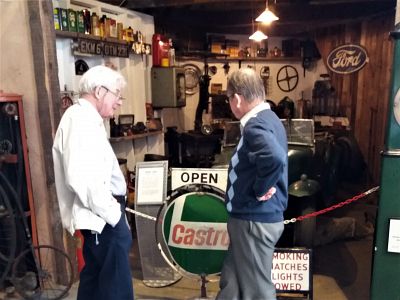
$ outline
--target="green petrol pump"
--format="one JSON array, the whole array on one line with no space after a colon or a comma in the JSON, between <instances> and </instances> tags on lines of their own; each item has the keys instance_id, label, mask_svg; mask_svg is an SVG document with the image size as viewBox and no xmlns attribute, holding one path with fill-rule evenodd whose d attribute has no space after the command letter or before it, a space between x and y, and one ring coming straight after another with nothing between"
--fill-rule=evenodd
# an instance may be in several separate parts
<instances>
[{"instance_id":1,"label":"green petrol pump","mask_svg":"<svg viewBox=\"0 0 400 300\"><path fill-rule=\"evenodd\" d=\"M386 136L385 149L382 154L382 165L379 204L376 225L373 254L373 264L371 284L371 300L378 300L385 299L396 300L400 300L400 6L400 0L397 0L397 6L396 23L395 30L390 33L395 42L393 65L392 80Z\"/></svg>"}]
</instances>

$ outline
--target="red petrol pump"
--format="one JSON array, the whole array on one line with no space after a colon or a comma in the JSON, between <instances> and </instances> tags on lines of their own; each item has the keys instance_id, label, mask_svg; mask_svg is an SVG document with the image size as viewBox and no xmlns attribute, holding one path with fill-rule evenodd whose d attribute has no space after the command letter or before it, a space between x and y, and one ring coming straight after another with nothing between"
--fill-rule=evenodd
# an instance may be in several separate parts
<instances>
[{"instance_id":1,"label":"red petrol pump","mask_svg":"<svg viewBox=\"0 0 400 300\"><path fill-rule=\"evenodd\" d=\"M382 154L381 188L377 218L373 254L373 266L371 284L371 300L389 299L400 300L400 288L399 284L400 272L400 162L400 0L397 0L396 19L395 31L391 32L391 37L395 40L392 80L387 128L386 135L385 149Z\"/></svg>"}]
</instances>

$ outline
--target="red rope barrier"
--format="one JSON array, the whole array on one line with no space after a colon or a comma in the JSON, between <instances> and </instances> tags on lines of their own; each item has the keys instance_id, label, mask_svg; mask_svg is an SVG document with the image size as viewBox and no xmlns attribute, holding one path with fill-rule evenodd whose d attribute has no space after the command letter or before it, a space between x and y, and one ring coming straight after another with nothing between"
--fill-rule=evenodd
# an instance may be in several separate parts
<instances>
[{"instance_id":1,"label":"red rope barrier","mask_svg":"<svg viewBox=\"0 0 400 300\"><path fill-rule=\"evenodd\" d=\"M301 221L308 218L315 217L317 216L347 205L364 197L372 193L377 191L381 187L377 186L373 188L372 188L367 191L355 196L340 203L339 203L327 208L301 216L287 220L284 221L284 224L294 223L297 221Z\"/></svg>"}]
</instances>

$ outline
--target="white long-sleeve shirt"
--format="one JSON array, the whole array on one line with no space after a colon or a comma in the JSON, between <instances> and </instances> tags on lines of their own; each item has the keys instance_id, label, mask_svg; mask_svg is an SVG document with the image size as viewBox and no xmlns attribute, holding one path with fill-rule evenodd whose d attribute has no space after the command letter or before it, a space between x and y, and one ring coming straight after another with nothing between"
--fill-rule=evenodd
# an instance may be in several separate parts
<instances>
[{"instance_id":1,"label":"white long-sleeve shirt","mask_svg":"<svg viewBox=\"0 0 400 300\"><path fill-rule=\"evenodd\" d=\"M87 229L101 233L106 223L115 226L121 217L120 205L111 195L126 195L126 183L116 157L108 140L104 125L103 120L91 103L84 99L79 99L77 103L72 106L64 113L57 130L53 145L53 157L56 187L63 227L73 234L76 229Z\"/></svg>"}]
</instances>

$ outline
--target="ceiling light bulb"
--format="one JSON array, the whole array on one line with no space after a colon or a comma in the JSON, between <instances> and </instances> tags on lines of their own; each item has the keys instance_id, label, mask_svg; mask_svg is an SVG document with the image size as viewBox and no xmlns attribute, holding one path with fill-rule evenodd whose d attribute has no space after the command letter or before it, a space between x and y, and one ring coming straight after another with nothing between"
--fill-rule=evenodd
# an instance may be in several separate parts
<instances>
[{"instance_id":1,"label":"ceiling light bulb","mask_svg":"<svg viewBox=\"0 0 400 300\"><path fill-rule=\"evenodd\" d=\"M258 30L250 36L249 39L259 42L263 40L268 38L269 37L262 32L263 31Z\"/></svg>"}]
</instances>

